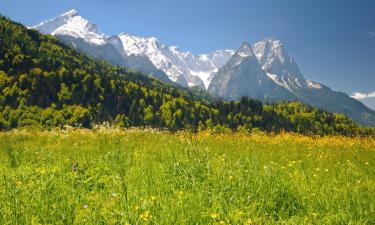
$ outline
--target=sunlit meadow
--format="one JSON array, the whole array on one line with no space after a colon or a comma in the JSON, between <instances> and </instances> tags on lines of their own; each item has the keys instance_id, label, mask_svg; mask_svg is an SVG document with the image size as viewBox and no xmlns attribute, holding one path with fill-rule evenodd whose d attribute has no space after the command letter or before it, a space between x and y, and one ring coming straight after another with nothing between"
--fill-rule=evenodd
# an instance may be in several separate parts
<instances>
[{"instance_id":1,"label":"sunlit meadow","mask_svg":"<svg viewBox=\"0 0 375 225\"><path fill-rule=\"evenodd\" d=\"M128 130L108 129L85 130L81 129L42 131L22 130L0 133L0 224L328 224L375 224L375 139L335 137L314 138L288 134L271 135L238 133L222 134L212 134L208 132L193 134L185 132L173 134L161 131L132 129Z\"/></svg>"}]
</instances>

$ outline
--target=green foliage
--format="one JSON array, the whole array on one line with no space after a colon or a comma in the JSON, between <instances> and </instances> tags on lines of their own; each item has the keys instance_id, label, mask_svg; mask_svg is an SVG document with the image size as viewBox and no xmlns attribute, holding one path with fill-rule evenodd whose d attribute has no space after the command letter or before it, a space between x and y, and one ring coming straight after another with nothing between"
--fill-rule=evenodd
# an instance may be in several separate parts
<instances>
[{"instance_id":1,"label":"green foliage","mask_svg":"<svg viewBox=\"0 0 375 225\"><path fill-rule=\"evenodd\" d=\"M51 36L40 34L36 31L28 29L1 16L0 26L0 131L25 126L38 126L50 128L56 126L68 125L90 127L94 124L109 122L123 127L136 126L160 128L166 128L172 131L187 129L195 132L202 129L231 130L258 128L267 132L291 131L311 135L341 134L346 135L374 135L374 129L361 128L345 116L329 113L295 102L270 105L263 105L260 101L244 98L237 102L226 102L218 100L213 103L203 99L216 100L200 90L194 90L194 94L185 89L163 83L141 74L121 67L110 66L104 62L91 59L62 44Z\"/></svg>"}]
</instances>

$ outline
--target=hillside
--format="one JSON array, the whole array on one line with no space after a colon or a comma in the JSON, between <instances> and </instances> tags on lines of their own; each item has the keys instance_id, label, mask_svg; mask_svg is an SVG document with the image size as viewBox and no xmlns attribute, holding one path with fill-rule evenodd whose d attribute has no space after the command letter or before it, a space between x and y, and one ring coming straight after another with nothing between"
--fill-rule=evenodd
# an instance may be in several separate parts
<instances>
[{"instance_id":1,"label":"hillside","mask_svg":"<svg viewBox=\"0 0 375 225\"><path fill-rule=\"evenodd\" d=\"M343 113L362 125L367 126L375 126L375 112L359 101L340 91L335 91L328 87L315 81L305 79L296 61L288 51L281 41L273 38L264 39L252 45L244 42L250 52L240 55L243 51L243 44L238 50L217 50L210 53L195 55L189 51L183 51L175 46L169 46L154 37L145 37L135 36L125 32L109 36L100 32L96 24L82 16L75 10L71 10L55 18L41 23L30 28L45 34L51 34L61 41L77 50L97 59L102 59L113 65L120 65L135 69L165 82L173 83L186 87L194 87L209 91L213 94L226 100L238 100L244 96L264 101L283 101L297 100L333 113Z\"/></svg>"},{"instance_id":2,"label":"hillside","mask_svg":"<svg viewBox=\"0 0 375 225\"><path fill-rule=\"evenodd\" d=\"M369 126L375 126L375 112L356 99L352 98L345 93L332 90L331 88L317 82L305 79L295 60L287 51L281 41L274 39L268 39L252 45L247 43L243 43L228 62L213 76L208 91L227 100L238 100L243 96L254 98L265 101L296 100L300 101L315 107L321 108L330 112L343 113L362 125Z\"/></svg>"},{"instance_id":3,"label":"hillside","mask_svg":"<svg viewBox=\"0 0 375 225\"><path fill-rule=\"evenodd\" d=\"M126 66L133 68L145 73L150 73L165 81L165 78L182 86L188 87L199 87L203 89L207 88L212 74L225 64L234 52L230 50L219 50L206 54L194 55L190 52L183 52L175 46L169 46L164 44L154 37L149 38L136 36L123 32L116 35L107 36L101 33L95 24L83 17L75 10L71 10L53 19L41 23L30 28L40 31L41 33L54 35L58 39L80 51L87 53L91 56L103 59L109 62Z\"/></svg>"},{"instance_id":4,"label":"hillside","mask_svg":"<svg viewBox=\"0 0 375 225\"><path fill-rule=\"evenodd\" d=\"M66 46L50 35L44 35L29 29L4 17L0 17L0 129L8 129L25 126L32 126L52 127L66 125L89 127L94 123L101 123L107 121L124 127L135 126L148 126L173 130L187 129L194 131L201 129L246 129L259 128L265 131L292 131L307 134L342 134L346 135L371 134L374 130L361 128L354 122L343 115L329 113L296 102L273 105L263 105L260 101L244 98L239 101L209 103L198 96L186 90L159 81L139 73L130 71L121 67L114 67L104 62L91 59Z\"/></svg>"}]
</instances>

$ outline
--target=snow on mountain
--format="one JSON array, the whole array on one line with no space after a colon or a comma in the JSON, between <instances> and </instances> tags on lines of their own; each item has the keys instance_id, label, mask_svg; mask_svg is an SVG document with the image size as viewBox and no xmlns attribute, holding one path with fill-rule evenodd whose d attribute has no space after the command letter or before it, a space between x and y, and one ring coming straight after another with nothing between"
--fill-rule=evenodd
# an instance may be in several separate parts
<instances>
[{"instance_id":1,"label":"snow on mountain","mask_svg":"<svg viewBox=\"0 0 375 225\"><path fill-rule=\"evenodd\" d=\"M108 37L98 31L97 27L79 15L76 10L72 10L50 20L30 28L36 29L43 33L54 35L62 41L93 57L107 60L110 63L136 69L166 82L175 82L183 86L199 86L225 99L236 100L243 96L247 96L269 101L284 100L299 100L311 105L333 112L344 112L363 124L375 124L375 113L356 100L343 93L333 91L324 85L304 78L296 62L286 50L281 41L274 39L267 39L252 45L244 42L237 51L231 50L220 50L205 54L195 55L190 52L184 52L173 46L167 46L153 37L147 38L134 36L124 33L114 36Z\"/></svg>"},{"instance_id":2,"label":"snow on mountain","mask_svg":"<svg viewBox=\"0 0 375 225\"><path fill-rule=\"evenodd\" d=\"M73 9L65 13L54 19L44 22L43 22L38 25L30 28L38 30L43 33L54 35L65 35L70 36L76 38L81 38L88 42L92 44L101 45L106 44L106 37L98 31L96 25L91 23L87 20L80 16L77 11Z\"/></svg>"},{"instance_id":3,"label":"snow on mountain","mask_svg":"<svg viewBox=\"0 0 375 225\"><path fill-rule=\"evenodd\" d=\"M268 99L272 100L279 99L286 99L290 100L296 97L281 85L274 81L272 75L270 78L263 69L250 44L244 42L231 58L214 76L209 86L208 91L218 96L228 100L238 100L243 96L247 96L259 99Z\"/></svg>"},{"instance_id":4,"label":"snow on mountain","mask_svg":"<svg viewBox=\"0 0 375 225\"><path fill-rule=\"evenodd\" d=\"M218 71L218 69L224 65L229 59L233 55L234 51L228 50L222 50L207 54L194 55L190 52L182 52L175 46L168 46L163 44L154 37L148 38L133 36L126 33L122 33L118 35L123 44L124 50L127 55L135 54L136 55L146 55L153 63L157 68L165 72L169 76L172 81L185 85L182 81L186 81L188 86L199 86L207 88L210 82L212 74Z\"/></svg>"},{"instance_id":5,"label":"snow on mountain","mask_svg":"<svg viewBox=\"0 0 375 225\"><path fill-rule=\"evenodd\" d=\"M227 63L216 73L209 87L208 91L225 99L232 100L239 100L242 96L246 96L267 101L290 100L297 100L313 106L319 108L332 112L346 114L359 123L366 125L374 125L375 121L375 112L356 100L344 93L335 91L324 85L304 78L295 61L286 50L284 46L279 40L271 39L267 39L253 45L252 48L247 44L243 44Z\"/></svg>"},{"instance_id":6,"label":"snow on mountain","mask_svg":"<svg viewBox=\"0 0 375 225\"><path fill-rule=\"evenodd\" d=\"M192 53L180 51L176 46L168 46L160 42L154 37L147 38L134 36L126 33L121 33L117 36L107 37L99 32L95 24L90 23L89 21L80 16L76 10L71 10L54 19L44 22L31 28L47 34L68 36L85 40L88 43L94 45L101 45L110 44L114 46L125 59L132 55L144 60L144 57L147 57L157 69L162 71L168 75L169 79L183 86L198 86L203 88L207 88L211 80L213 74L227 62L234 53L232 50L220 50L207 54L193 55ZM144 64L143 62L138 64Z\"/></svg>"},{"instance_id":7,"label":"snow on mountain","mask_svg":"<svg viewBox=\"0 0 375 225\"><path fill-rule=\"evenodd\" d=\"M280 87L285 89L293 95L288 95L288 97L295 95L298 96L300 91L307 89L320 89L323 87L318 83L313 81L309 81L304 78L297 64L291 55L286 50L280 40L271 38L260 41L251 46L249 43L244 42L225 66L227 74L232 74L232 70L237 70L235 66L239 65L248 68L240 71L244 75L249 74L247 76L258 74L258 85L263 85L259 81L263 80L263 84L268 79ZM272 90L268 88L273 86L269 84L267 89L265 86L260 88L262 93L271 93ZM260 67L262 71L254 70L254 68L257 68ZM252 65L248 66L250 59L252 61ZM212 84L211 90L215 89ZM224 69L218 72L223 73ZM244 85L254 85L245 83ZM253 87L254 90L259 87ZM228 69L228 67L232 67L232 69ZM255 82L254 78L251 82ZM237 92L234 89L233 92ZM230 96L234 96L231 93ZM226 76L221 75L222 77Z\"/></svg>"},{"instance_id":8,"label":"snow on mountain","mask_svg":"<svg viewBox=\"0 0 375 225\"><path fill-rule=\"evenodd\" d=\"M320 83L310 80L306 80L307 84L308 87L312 89L322 89L322 85Z\"/></svg>"},{"instance_id":9,"label":"snow on mountain","mask_svg":"<svg viewBox=\"0 0 375 225\"><path fill-rule=\"evenodd\" d=\"M250 58L254 59L254 64L258 64L257 58L254 57L254 53L252 48L250 44L246 42L243 42L239 49L238 49L228 63L229 64L230 64L233 66L239 65L245 58Z\"/></svg>"},{"instance_id":10,"label":"snow on mountain","mask_svg":"<svg viewBox=\"0 0 375 225\"><path fill-rule=\"evenodd\" d=\"M322 86L315 82L305 80L296 63L286 50L281 41L274 39L267 39L252 45L244 42L241 46L240 51L228 50L218 50L211 53L195 55L190 52L185 52L181 51L175 46L167 46L154 37L147 38L135 36L126 33L122 33L111 37L107 37L98 31L96 25L90 22L78 14L77 10L71 10L53 19L30 28L36 29L43 33L74 38L81 39L93 46L107 46L107 47L92 51L88 51L89 46L85 46L85 52L94 52L96 53L102 49L110 49L107 45L111 45L122 56L124 63L121 65L132 66L141 71L156 73L164 72L172 81L184 86L197 86L208 89L212 79L219 70L221 68L231 60L237 60L236 64L240 64L244 58L255 55L266 75L270 79L276 84L285 88L292 92L296 88L309 88L318 89ZM106 56L105 51L94 55ZM108 54L114 56L114 52ZM232 65L236 62L231 62Z\"/></svg>"},{"instance_id":11,"label":"snow on mountain","mask_svg":"<svg viewBox=\"0 0 375 225\"><path fill-rule=\"evenodd\" d=\"M215 73L222 67L226 64L235 52L234 50L219 50L206 54L202 54L195 56L196 60L196 64L191 71L192 74L197 76L201 78L204 83L206 89L207 89L211 81L214 74Z\"/></svg>"},{"instance_id":12,"label":"snow on mountain","mask_svg":"<svg viewBox=\"0 0 375 225\"><path fill-rule=\"evenodd\" d=\"M268 74L277 75L272 77L275 82L289 89L294 88L307 88L307 82L300 71L297 64L294 59L286 50L284 46L280 40L272 39L267 39L257 43L253 45L254 52L259 61L262 66L263 70Z\"/></svg>"}]
</instances>

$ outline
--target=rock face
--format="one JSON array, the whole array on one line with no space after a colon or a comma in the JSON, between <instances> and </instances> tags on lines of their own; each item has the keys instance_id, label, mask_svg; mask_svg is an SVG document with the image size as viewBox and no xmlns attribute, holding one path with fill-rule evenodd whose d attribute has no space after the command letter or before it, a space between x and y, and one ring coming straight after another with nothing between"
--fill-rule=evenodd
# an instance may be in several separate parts
<instances>
[{"instance_id":1,"label":"rock face","mask_svg":"<svg viewBox=\"0 0 375 225\"><path fill-rule=\"evenodd\" d=\"M233 50L219 50L212 53L199 55L194 55L189 52L181 52L176 46L167 46L163 44L154 37L149 38L145 38L133 36L126 33L122 33L118 35L123 44L125 54L128 55L134 54L135 55L143 55L147 56L156 68L165 72L171 80L184 86L198 86L204 89L208 86L212 74L225 64L233 54Z\"/></svg>"},{"instance_id":2,"label":"rock face","mask_svg":"<svg viewBox=\"0 0 375 225\"><path fill-rule=\"evenodd\" d=\"M82 39L87 42L98 45L102 45L106 43L104 34L99 33L96 25L91 23L79 15L76 10L72 10L65 13L54 19L44 22L43 22L36 26L31 28L36 29L42 33L54 35L65 35L76 38Z\"/></svg>"},{"instance_id":3,"label":"rock face","mask_svg":"<svg viewBox=\"0 0 375 225\"><path fill-rule=\"evenodd\" d=\"M228 100L238 100L241 96L246 96L268 101L287 100L298 100L319 108L332 112L344 113L363 125L375 126L375 112L360 102L341 92L337 92L319 83L305 79L302 74L296 62L289 54L283 45L279 40L271 39L267 39L251 46L246 43L242 44L226 65L221 68L213 77L210 85L208 91L221 97Z\"/></svg>"},{"instance_id":4,"label":"rock face","mask_svg":"<svg viewBox=\"0 0 375 225\"><path fill-rule=\"evenodd\" d=\"M220 69L213 77L209 87L208 91L227 100L237 100L244 96L248 96L259 99L273 99L277 100L286 99L291 100L296 98L293 94L288 92L288 90L274 82L266 73L262 68L250 44L244 42L225 66Z\"/></svg>"},{"instance_id":5,"label":"rock face","mask_svg":"<svg viewBox=\"0 0 375 225\"><path fill-rule=\"evenodd\" d=\"M112 64L126 66L140 71L163 81L189 87L198 87L202 89L206 89L211 93L228 100L237 100L245 96L267 101L292 100L298 100L331 112L340 112L348 115L361 124L375 126L375 112L368 108L360 102L341 92L337 92L319 83L305 79L293 57L287 51L281 41L274 39L267 39L252 45L244 42L237 51L231 50L219 50L206 54L194 55L189 52L183 52L174 46L167 46L153 37L149 38L139 37L124 33L109 37L99 32L96 26L79 15L77 11L72 10L52 20L44 22L31 28L36 29L43 33L51 34L67 44L93 57L105 60Z\"/></svg>"},{"instance_id":6,"label":"rock face","mask_svg":"<svg viewBox=\"0 0 375 225\"><path fill-rule=\"evenodd\" d=\"M130 55L125 54L123 50L123 45L120 39L116 36L108 37L98 31L96 25L91 23L79 15L77 11L71 10L50 21L43 22L40 24L30 28L39 30L40 32L53 35L66 44L82 52L95 58L102 59L114 65L119 65L124 66L138 70L162 81L172 83L168 76L161 70L157 69L149 59L147 56L130 54Z\"/></svg>"},{"instance_id":7,"label":"rock face","mask_svg":"<svg viewBox=\"0 0 375 225\"><path fill-rule=\"evenodd\" d=\"M285 49L281 41L273 39L268 39L257 43L253 45L254 52L261 65L263 70L267 73L267 75L277 83L283 86L288 89L297 88L306 88L306 82L295 61L289 54Z\"/></svg>"},{"instance_id":8,"label":"rock face","mask_svg":"<svg viewBox=\"0 0 375 225\"><path fill-rule=\"evenodd\" d=\"M42 23L32 28L46 34L50 34L55 36L67 44L91 56L106 60L113 64L126 66L150 74L156 78L164 81L178 83L179 85L192 87L197 86L203 89L207 88L214 73L227 62L234 52L231 50L219 50L208 54L194 55L189 52L182 52L177 47L164 45L154 37L148 38L139 37L124 33L109 37L99 32L96 26L80 16L76 10L72 10L54 19Z\"/></svg>"}]
</instances>

